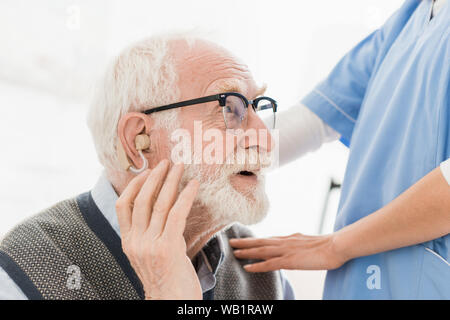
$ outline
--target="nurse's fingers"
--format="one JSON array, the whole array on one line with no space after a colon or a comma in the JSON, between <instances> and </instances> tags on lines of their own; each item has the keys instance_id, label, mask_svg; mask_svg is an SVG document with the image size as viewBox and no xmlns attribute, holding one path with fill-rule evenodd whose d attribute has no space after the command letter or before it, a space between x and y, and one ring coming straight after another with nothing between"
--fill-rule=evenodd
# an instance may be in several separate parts
<instances>
[{"instance_id":1,"label":"nurse's fingers","mask_svg":"<svg viewBox=\"0 0 450 320\"><path fill-rule=\"evenodd\" d=\"M267 239L249 238L237 238L233 239L229 239L231 240L229 242L232 247L240 249L257 247L275 245L280 243L280 239L266 238Z\"/></svg>"},{"instance_id":2,"label":"nurse's fingers","mask_svg":"<svg viewBox=\"0 0 450 320\"><path fill-rule=\"evenodd\" d=\"M244 265L244 269L249 272L266 272L278 270L287 268L286 259L286 257L277 257L265 261L253 264Z\"/></svg>"},{"instance_id":3,"label":"nurse's fingers","mask_svg":"<svg viewBox=\"0 0 450 320\"><path fill-rule=\"evenodd\" d=\"M119 226L121 234L124 235L128 233L131 227L132 217L132 212L134 205L134 201L144 183L152 170L148 169L132 179L122 193L116 202L115 206L118 219Z\"/></svg>"},{"instance_id":4,"label":"nurse's fingers","mask_svg":"<svg viewBox=\"0 0 450 320\"><path fill-rule=\"evenodd\" d=\"M243 249L235 250L234 253L235 257L239 258L240 259L260 259L265 260L269 259L283 255L283 253L280 247L276 246L262 246L264 247L260 247L248 249Z\"/></svg>"}]
</instances>

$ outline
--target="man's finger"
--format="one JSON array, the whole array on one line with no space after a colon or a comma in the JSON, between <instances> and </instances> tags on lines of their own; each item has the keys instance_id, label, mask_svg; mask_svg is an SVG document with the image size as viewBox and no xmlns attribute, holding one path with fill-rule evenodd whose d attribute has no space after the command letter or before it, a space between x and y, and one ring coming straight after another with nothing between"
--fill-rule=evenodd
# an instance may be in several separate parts
<instances>
[{"instance_id":1,"label":"man's finger","mask_svg":"<svg viewBox=\"0 0 450 320\"><path fill-rule=\"evenodd\" d=\"M186 221L191 209L198 191L199 186L199 182L195 180L191 180L185 188L180 194L177 200L170 211L167 220L165 228L163 232L170 238L179 235L183 235L185 229Z\"/></svg>"},{"instance_id":2,"label":"man's finger","mask_svg":"<svg viewBox=\"0 0 450 320\"><path fill-rule=\"evenodd\" d=\"M237 238L233 239L229 239L231 240L229 242L232 247L239 249L251 248L256 247L275 245L279 243L280 243L280 239L262 238L264 239L254 238Z\"/></svg>"},{"instance_id":3,"label":"man's finger","mask_svg":"<svg viewBox=\"0 0 450 320\"><path fill-rule=\"evenodd\" d=\"M143 233L148 228L152 213L153 204L155 200L158 195L168 170L169 164L169 160L162 160L152 171L149 176L148 176L135 200L135 204L132 216L132 227L139 233Z\"/></svg>"},{"instance_id":4,"label":"man's finger","mask_svg":"<svg viewBox=\"0 0 450 320\"><path fill-rule=\"evenodd\" d=\"M243 249L235 250L234 253L235 257L239 258L240 259L260 259L265 260L280 256L283 254L282 249L278 246L263 246L261 247L254 248L248 249Z\"/></svg>"},{"instance_id":5,"label":"man's finger","mask_svg":"<svg viewBox=\"0 0 450 320\"><path fill-rule=\"evenodd\" d=\"M140 174L132 179L128 184L116 202L116 213L118 218L119 226L122 235L128 233L131 227L132 217L132 212L134 204L134 201L151 170L146 170Z\"/></svg>"},{"instance_id":6,"label":"man's finger","mask_svg":"<svg viewBox=\"0 0 450 320\"><path fill-rule=\"evenodd\" d=\"M149 231L151 236L156 236L162 233L166 222L167 216L175 201L178 192L178 188L182 175L184 171L184 165L181 163L174 165L168 174L166 180L165 180L153 207L152 218L150 222Z\"/></svg>"},{"instance_id":7,"label":"man's finger","mask_svg":"<svg viewBox=\"0 0 450 320\"><path fill-rule=\"evenodd\" d=\"M272 271L279 270L284 268L284 261L285 257L275 257L277 258L273 258L266 261L260 262L253 264L244 265L244 269L249 272L267 272Z\"/></svg>"}]
</instances>

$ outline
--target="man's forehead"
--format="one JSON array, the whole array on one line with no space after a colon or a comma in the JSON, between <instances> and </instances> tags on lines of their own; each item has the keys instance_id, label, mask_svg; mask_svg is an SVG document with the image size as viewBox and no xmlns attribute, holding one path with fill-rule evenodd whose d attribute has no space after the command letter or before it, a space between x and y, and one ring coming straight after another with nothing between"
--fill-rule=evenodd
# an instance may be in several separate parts
<instances>
[{"instance_id":1,"label":"man's forehead","mask_svg":"<svg viewBox=\"0 0 450 320\"><path fill-rule=\"evenodd\" d=\"M263 94L265 91L265 86L258 86L255 82L247 65L227 50L211 42L199 40L187 50L174 50L174 54L178 57L178 70L181 83L189 93L189 97L196 90L198 95L206 95L215 94L223 92L238 92L251 99Z\"/></svg>"}]
</instances>

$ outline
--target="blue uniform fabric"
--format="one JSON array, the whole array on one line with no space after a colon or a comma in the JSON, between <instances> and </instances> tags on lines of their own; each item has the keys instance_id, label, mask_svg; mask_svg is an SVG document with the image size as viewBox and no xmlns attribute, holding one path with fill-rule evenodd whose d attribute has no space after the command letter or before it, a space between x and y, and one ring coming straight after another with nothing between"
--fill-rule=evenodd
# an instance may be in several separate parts
<instances>
[{"instance_id":1,"label":"blue uniform fabric","mask_svg":"<svg viewBox=\"0 0 450 320\"><path fill-rule=\"evenodd\" d=\"M327 78L301 101L341 135L343 140L348 142L350 150L335 226L336 231L382 208L431 171L450 156L450 6L448 2L437 15L430 20L432 0L407 0L400 9L391 16L385 24L362 41L341 60ZM339 268L328 272L324 292L324 299L450 299L450 235L429 242L352 260Z\"/></svg>"}]
</instances>

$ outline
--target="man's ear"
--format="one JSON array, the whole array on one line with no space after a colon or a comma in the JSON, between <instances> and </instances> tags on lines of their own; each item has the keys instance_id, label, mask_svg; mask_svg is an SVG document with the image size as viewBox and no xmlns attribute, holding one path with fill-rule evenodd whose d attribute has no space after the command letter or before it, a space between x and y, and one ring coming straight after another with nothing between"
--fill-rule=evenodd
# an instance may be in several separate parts
<instances>
[{"instance_id":1,"label":"man's ear","mask_svg":"<svg viewBox=\"0 0 450 320\"><path fill-rule=\"evenodd\" d=\"M117 148L116 148L119 161L121 166L124 170L128 170L132 165L136 168L141 168L143 164L136 147L136 137L143 134L149 136L150 136L150 132L153 126L153 121L147 114L136 112L130 112L121 117L118 124L118 132Z\"/></svg>"}]
</instances>

